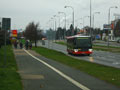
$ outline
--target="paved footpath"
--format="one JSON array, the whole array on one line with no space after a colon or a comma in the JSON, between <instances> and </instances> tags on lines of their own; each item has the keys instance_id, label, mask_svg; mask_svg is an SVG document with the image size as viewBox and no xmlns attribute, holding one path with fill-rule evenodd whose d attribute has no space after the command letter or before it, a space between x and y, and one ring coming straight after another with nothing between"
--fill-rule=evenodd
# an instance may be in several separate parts
<instances>
[{"instance_id":1,"label":"paved footpath","mask_svg":"<svg viewBox=\"0 0 120 90\"><path fill-rule=\"evenodd\" d=\"M120 90L120 88L119 88L100 80L86 74L80 71L67 66L59 63L50 59L45 58L38 54L33 51L29 50L27 51L23 49L14 49L14 51L15 55L19 70L18 72L20 73L22 79L24 90Z\"/></svg>"}]
</instances>

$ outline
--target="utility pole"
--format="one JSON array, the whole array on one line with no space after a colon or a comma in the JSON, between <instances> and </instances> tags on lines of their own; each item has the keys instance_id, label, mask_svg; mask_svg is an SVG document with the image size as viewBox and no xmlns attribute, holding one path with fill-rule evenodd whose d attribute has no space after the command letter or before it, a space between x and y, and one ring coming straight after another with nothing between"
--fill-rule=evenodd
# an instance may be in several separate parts
<instances>
[{"instance_id":1,"label":"utility pole","mask_svg":"<svg viewBox=\"0 0 120 90\"><path fill-rule=\"evenodd\" d=\"M92 21L91 23L92 19L91 21L92 11L92 1L90 0L90 35L92 39L92 31L91 26L92 24L91 25Z\"/></svg>"}]
</instances>

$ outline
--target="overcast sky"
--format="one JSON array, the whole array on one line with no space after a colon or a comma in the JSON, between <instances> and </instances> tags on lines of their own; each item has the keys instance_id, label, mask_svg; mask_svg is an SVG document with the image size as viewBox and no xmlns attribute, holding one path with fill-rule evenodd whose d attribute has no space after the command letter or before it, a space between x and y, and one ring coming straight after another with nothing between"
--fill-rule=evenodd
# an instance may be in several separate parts
<instances>
[{"instance_id":1,"label":"overcast sky","mask_svg":"<svg viewBox=\"0 0 120 90\"><path fill-rule=\"evenodd\" d=\"M3 17L11 18L12 22L12 29L24 29L29 22L33 21L36 23L40 22L40 28L45 29L51 26L51 24L48 24L48 22L53 16L54 15L60 15L61 21L61 26L63 27L64 22L62 20L64 16L65 15L59 14L58 13L59 11L64 12L67 14L67 25L70 25L72 22L72 9L70 8L64 8L65 5L73 7L75 12L75 26L78 25L78 27L82 27L82 24L79 23L83 23L83 20L79 19L82 18L85 16L89 16L90 10L89 11L90 4L90 0L0 0L0 15L1 19ZM108 9L112 6L118 6L118 9L111 8L111 20L113 20L115 18L113 14L115 13L119 13L120 15L120 0L92 0L92 13L96 12L100 12L100 14L95 14L95 27L99 27L102 28L104 23L108 23ZM89 25L89 18L85 18L85 25ZM51 22L49 22L49 23L53 23ZM58 26L58 21L57 24Z\"/></svg>"}]
</instances>

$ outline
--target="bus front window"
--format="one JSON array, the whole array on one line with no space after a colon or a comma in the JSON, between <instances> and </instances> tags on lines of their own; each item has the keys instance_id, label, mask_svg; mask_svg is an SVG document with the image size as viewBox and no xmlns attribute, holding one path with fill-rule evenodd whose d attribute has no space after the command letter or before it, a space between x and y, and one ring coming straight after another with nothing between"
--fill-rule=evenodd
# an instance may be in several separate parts
<instances>
[{"instance_id":1,"label":"bus front window","mask_svg":"<svg viewBox=\"0 0 120 90\"><path fill-rule=\"evenodd\" d=\"M90 38L86 39L77 39L76 42L76 46L79 47L92 47L92 44Z\"/></svg>"}]
</instances>

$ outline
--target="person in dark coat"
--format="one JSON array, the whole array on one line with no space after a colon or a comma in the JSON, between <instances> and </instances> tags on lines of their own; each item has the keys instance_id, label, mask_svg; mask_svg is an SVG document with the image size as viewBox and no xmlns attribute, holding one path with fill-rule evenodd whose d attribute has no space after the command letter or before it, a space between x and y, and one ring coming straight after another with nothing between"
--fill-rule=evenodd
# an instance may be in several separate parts
<instances>
[{"instance_id":1,"label":"person in dark coat","mask_svg":"<svg viewBox=\"0 0 120 90\"><path fill-rule=\"evenodd\" d=\"M28 40L26 40L25 45L26 50L28 50Z\"/></svg>"},{"instance_id":2,"label":"person in dark coat","mask_svg":"<svg viewBox=\"0 0 120 90\"><path fill-rule=\"evenodd\" d=\"M17 49L17 44L18 44L16 40L14 43L14 48Z\"/></svg>"},{"instance_id":3,"label":"person in dark coat","mask_svg":"<svg viewBox=\"0 0 120 90\"><path fill-rule=\"evenodd\" d=\"M21 41L19 44L20 45L20 49L24 48L23 47L23 45Z\"/></svg>"}]
</instances>

